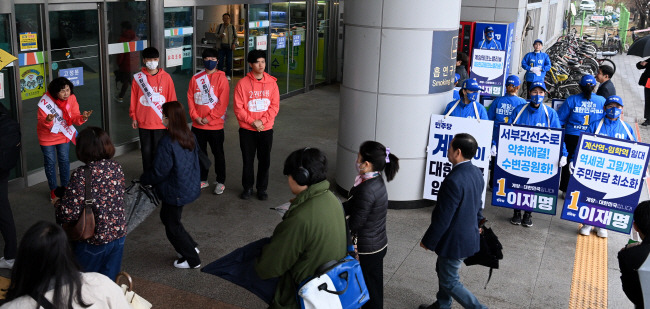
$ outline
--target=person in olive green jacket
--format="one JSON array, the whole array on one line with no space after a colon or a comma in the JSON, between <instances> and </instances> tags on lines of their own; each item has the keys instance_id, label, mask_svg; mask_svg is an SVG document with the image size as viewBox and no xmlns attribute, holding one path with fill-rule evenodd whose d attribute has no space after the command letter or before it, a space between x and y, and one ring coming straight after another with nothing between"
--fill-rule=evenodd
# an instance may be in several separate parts
<instances>
[{"instance_id":1,"label":"person in olive green jacket","mask_svg":"<svg viewBox=\"0 0 650 309\"><path fill-rule=\"evenodd\" d=\"M285 161L284 174L288 176L289 187L296 196L284 216L283 221L276 226L269 244L265 245L255 264L255 270L262 279L281 277L269 308L299 308L296 297L299 284L314 274L317 268L328 261L342 259L346 254L346 227L342 205L329 189L330 183L326 180L327 160L323 152L314 148L306 148L292 152Z\"/></svg>"}]
</instances>

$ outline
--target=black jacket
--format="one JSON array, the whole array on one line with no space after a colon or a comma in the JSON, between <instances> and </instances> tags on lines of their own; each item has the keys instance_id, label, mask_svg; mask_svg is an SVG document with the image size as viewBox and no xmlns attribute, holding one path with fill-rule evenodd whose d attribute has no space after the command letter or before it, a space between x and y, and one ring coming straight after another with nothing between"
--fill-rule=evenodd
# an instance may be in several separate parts
<instances>
[{"instance_id":1,"label":"black jacket","mask_svg":"<svg viewBox=\"0 0 650 309\"><path fill-rule=\"evenodd\" d=\"M349 193L349 199L343 203L346 215L349 215L349 227L353 236L357 236L357 248L359 253L372 253L380 250L387 245L386 221L388 202L387 193L382 175L368 180L352 188Z\"/></svg>"},{"instance_id":2,"label":"black jacket","mask_svg":"<svg viewBox=\"0 0 650 309\"><path fill-rule=\"evenodd\" d=\"M640 69L645 69L645 70L640 77L639 81L639 85L641 86L645 86L648 78L650 78L650 58L647 59L643 61L647 62L645 66L640 65L642 61L641 61L636 64L637 69L642 70Z\"/></svg>"},{"instance_id":3,"label":"black jacket","mask_svg":"<svg viewBox=\"0 0 650 309\"><path fill-rule=\"evenodd\" d=\"M642 243L619 251L618 256L619 267L621 272L621 276L622 288L626 295L635 305L636 309L643 309L644 307L643 295L637 271L642 265L650 253L650 240L644 240Z\"/></svg>"},{"instance_id":4,"label":"black jacket","mask_svg":"<svg viewBox=\"0 0 650 309\"><path fill-rule=\"evenodd\" d=\"M610 79L601 84L598 89L596 93L596 94L601 96L605 98L606 99L611 96L616 95L616 91L613 83Z\"/></svg>"}]
</instances>

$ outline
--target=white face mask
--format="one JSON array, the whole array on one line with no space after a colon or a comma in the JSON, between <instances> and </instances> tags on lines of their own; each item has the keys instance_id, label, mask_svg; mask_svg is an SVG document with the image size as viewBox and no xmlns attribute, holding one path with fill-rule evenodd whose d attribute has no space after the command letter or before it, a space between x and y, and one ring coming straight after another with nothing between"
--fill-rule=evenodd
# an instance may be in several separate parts
<instances>
[{"instance_id":1,"label":"white face mask","mask_svg":"<svg viewBox=\"0 0 650 309\"><path fill-rule=\"evenodd\" d=\"M150 70L155 70L158 66L158 62L156 61L150 61L145 63L146 67Z\"/></svg>"}]
</instances>

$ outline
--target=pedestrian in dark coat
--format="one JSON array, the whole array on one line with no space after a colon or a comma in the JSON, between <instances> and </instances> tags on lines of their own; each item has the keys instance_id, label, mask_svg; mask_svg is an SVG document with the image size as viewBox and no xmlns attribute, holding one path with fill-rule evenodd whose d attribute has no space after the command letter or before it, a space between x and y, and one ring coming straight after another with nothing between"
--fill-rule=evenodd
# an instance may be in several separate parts
<instances>
[{"instance_id":1,"label":"pedestrian in dark coat","mask_svg":"<svg viewBox=\"0 0 650 309\"><path fill-rule=\"evenodd\" d=\"M621 272L621 279L623 291L629 299L634 304L637 309L644 309L644 304L642 288L637 270L642 266L650 253L650 240L646 237L650 231L650 201L644 201L638 205L634 212L634 216L633 227L638 233L643 242L639 242L627 245L619 251L618 256L619 267Z\"/></svg>"},{"instance_id":2,"label":"pedestrian in dark coat","mask_svg":"<svg viewBox=\"0 0 650 309\"><path fill-rule=\"evenodd\" d=\"M644 87L645 106L644 111L644 117L646 120L640 125L646 126L650 124L650 87L648 87L647 83L650 76L650 58L643 61L638 62L636 65L637 69L641 70L643 69L644 71L640 77L639 81L639 85Z\"/></svg>"}]
</instances>

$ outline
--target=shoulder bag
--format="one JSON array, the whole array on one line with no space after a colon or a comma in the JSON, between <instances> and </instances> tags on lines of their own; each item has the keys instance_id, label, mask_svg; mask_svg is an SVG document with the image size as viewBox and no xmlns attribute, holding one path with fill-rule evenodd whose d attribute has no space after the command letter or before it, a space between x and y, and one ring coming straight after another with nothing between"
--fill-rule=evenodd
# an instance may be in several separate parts
<instances>
[{"instance_id":1,"label":"shoulder bag","mask_svg":"<svg viewBox=\"0 0 650 309\"><path fill-rule=\"evenodd\" d=\"M343 259L330 261L320 266L316 271L314 276L305 280L300 286L297 294L298 302L302 309L331 308L351 309L355 308L359 308L369 300L369 296L359 261L354 258L355 252L354 246L351 241L349 229L344 214L344 219L346 223L347 254Z\"/></svg>"},{"instance_id":2,"label":"shoulder bag","mask_svg":"<svg viewBox=\"0 0 650 309\"><path fill-rule=\"evenodd\" d=\"M86 165L85 172L85 192L84 207L81 212L78 220L75 222L64 223L63 228L71 241L75 241L86 240L94 236L95 230L95 219L92 207L95 203L95 199L92 197L91 184L92 180L91 177L92 171L90 167Z\"/></svg>"}]
</instances>

